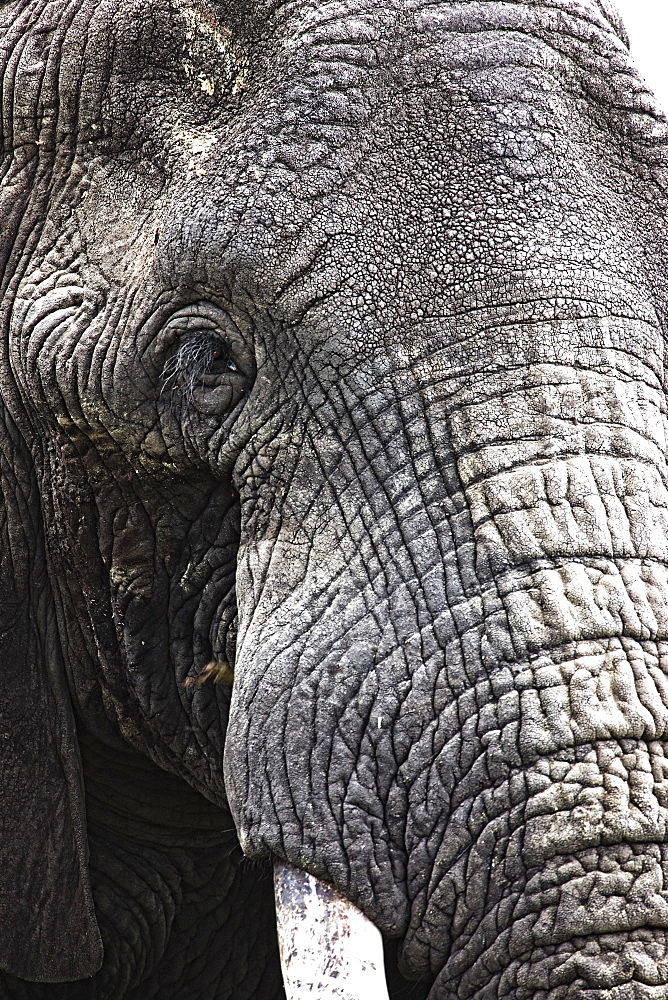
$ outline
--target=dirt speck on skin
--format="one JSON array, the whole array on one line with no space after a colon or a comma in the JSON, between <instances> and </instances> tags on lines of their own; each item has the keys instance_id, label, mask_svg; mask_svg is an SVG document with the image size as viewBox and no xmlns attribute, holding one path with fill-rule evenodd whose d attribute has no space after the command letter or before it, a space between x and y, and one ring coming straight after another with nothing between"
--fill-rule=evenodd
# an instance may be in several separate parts
<instances>
[{"instance_id":1,"label":"dirt speck on skin","mask_svg":"<svg viewBox=\"0 0 668 1000\"><path fill-rule=\"evenodd\" d=\"M188 677L184 682L184 688L197 687L201 686L210 680L215 684L224 684L228 686L232 686L234 679L234 672L230 665L224 661L212 660L204 669L200 674L194 677Z\"/></svg>"}]
</instances>

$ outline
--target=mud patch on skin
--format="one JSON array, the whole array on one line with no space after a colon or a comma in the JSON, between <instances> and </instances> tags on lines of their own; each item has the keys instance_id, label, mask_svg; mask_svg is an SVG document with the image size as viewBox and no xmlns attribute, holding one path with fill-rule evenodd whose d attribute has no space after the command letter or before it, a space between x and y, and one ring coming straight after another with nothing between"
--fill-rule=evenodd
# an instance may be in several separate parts
<instances>
[{"instance_id":1,"label":"mud patch on skin","mask_svg":"<svg viewBox=\"0 0 668 1000\"><path fill-rule=\"evenodd\" d=\"M234 38L229 28L221 26L213 13L186 7L179 13L186 26L185 42L181 63L191 86L195 92L213 98L220 98L224 92L235 96L245 88L248 65L248 55Z\"/></svg>"}]
</instances>

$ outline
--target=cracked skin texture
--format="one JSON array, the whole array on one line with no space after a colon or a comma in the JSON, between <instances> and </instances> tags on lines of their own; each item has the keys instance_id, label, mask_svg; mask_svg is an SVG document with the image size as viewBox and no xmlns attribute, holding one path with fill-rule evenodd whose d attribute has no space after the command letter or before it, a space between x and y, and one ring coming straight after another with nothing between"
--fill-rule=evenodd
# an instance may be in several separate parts
<instances>
[{"instance_id":1,"label":"cracked skin texture","mask_svg":"<svg viewBox=\"0 0 668 1000\"><path fill-rule=\"evenodd\" d=\"M668 765L668 511L664 356L668 128L629 60L624 31L606 0L247 2L11 0L0 11L0 68L3 84L1 212L2 554L3 788L2 892L1 998L70 1000L280 998L267 862L277 856L330 882L369 915L385 934L391 995L447 1000L659 1000L668 994ZM184 685L213 661L234 665L234 685Z\"/></svg>"}]
</instances>

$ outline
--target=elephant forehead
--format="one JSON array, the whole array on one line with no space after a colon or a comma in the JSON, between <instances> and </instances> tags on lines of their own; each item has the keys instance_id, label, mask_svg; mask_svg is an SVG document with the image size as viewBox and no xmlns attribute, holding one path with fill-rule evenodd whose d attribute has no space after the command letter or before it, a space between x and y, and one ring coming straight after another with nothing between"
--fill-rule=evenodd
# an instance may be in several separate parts
<instances>
[{"instance_id":1,"label":"elephant forehead","mask_svg":"<svg viewBox=\"0 0 668 1000\"><path fill-rule=\"evenodd\" d=\"M148 304L166 287L197 283L213 291L250 286L253 302L293 324L309 312L322 331L342 330L356 348L431 327L436 347L457 337L443 331L445 317L459 316L465 341L472 310L548 300L546 321L552 321L554 302L602 301L604 315L620 300L635 318L659 285L659 211L647 209L658 173L651 150L663 135L623 46L602 6L592 0L553 0L549 3L451 2L216 3L191 5L180 0L66 5L35 0L18 68L18 118L35 140L22 147L48 160L57 141L77 159L78 189L68 188L52 217L57 228L82 233L88 264L98 265L108 284L119 290L140 287ZM43 129L55 115L57 132Z\"/></svg>"},{"instance_id":2,"label":"elephant forehead","mask_svg":"<svg viewBox=\"0 0 668 1000\"><path fill-rule=\"evenodd\" d=\"M240 279L252 287L257 302L279 305L291 319L320 302L323 329L346 321L350 331L368 339L376 328L396 330L467 306L545 298L546 288L570 300L592 298L588 285L643 280L638 248L654 238L652 220L629 190L614 115L582 99L583 80L607 79L609 108L629 100L628 54L593 4L568 5L568 13L551 6L446 3L428 5L291 5L268 61L253 85L254 49L238 114L223 134L216 121L172 133L187 173L175 173L161 251L177 274L203 270L213 285ZM565 22L574 39L569 58L546 39Z\"/></svg>"},{"instance_id":3,"label":"elephant forehead","mask_svg":"<svg viewBox=\"0 0 668 1000\"><path fill-rule=\"evenodd\" d=\"M601 77L608 89L608 102L621 104L632 90L638 109L641 84L629 63L628 53L597 0L505 3L495 0L474 3L356 0L326 2L266 0L262 3L171 0L146 0L61 3L36 0L6 5L1 18L9 39L5 54L10 54L14 37L23 41L11 68L20 85L15 88L15 120L7 138L18 146L47 119L58 115L64 140L68 129L84 155L93 155L124 140L136 148L137 131L157 147L182 142L191 154L203 154L209 140L200 131L211 125L217 146L229 140L228 132L244 131L262 109L265 130L289 123L297 107L307 123L315 111L326 143L336 145L337 140L325 127L354 124L391 92L406 94L415 86L432 90L457 84L458 70L468 79L503 62L510 67L529 67L554 73L562 87L584 75ZM481 98L495 97L483 78L476 83ZM508 77L501 89L508 97L517 88ZM541 89L536 77L525 82ZM272 92L280 94L280 102L271 102Z\"/></svg>"},{"instance_id":4,"label":"elephant forehead","mask_svg":"<svg viewBox=\"0 0 668 1000\"><path fill-rule=\"evenodd\" d=\"M192 5L179 0L65 5L34 0L47 31L29 32L20 66L24 111L29 111L30 95L56 84L60 99L59 113L74 132L83 158L127 142L134 152L167 158L170 174L174 159L185 159L187 179L198 189L197 177L207 177L209 186L221 161L241 174L238 149L245 149L258 181L267 177L273 156L284 174L272 173L271 184L282 186L345 145L366 146L365 128L385 135L387 148L417 136L387 135L381 124L387 100L404 103L416 87L433 95L432 118L424 123L433 142L432 167L441 141L435 122L466 93L479 104L522 98L535 104L536 93L557 89L580 91L583 76L601 78L610 102L624 104L632 89L636 108L641 87L630 67L626 50L594 2L534 4L497 2L461 3L370 2L216 3ZM339 177L320 174L316 187L335 187L347 165L330 156ZM49 60L62 63L57 80L40 75ZM503 153L520 160L537 151L520 145ZM233 201L245 194L227 187ZM512 72L493 74L502 63ZM473 124L464 114L462 132ZM448 114L450 129L458 115Z\"/></svg>"}]
</instances>

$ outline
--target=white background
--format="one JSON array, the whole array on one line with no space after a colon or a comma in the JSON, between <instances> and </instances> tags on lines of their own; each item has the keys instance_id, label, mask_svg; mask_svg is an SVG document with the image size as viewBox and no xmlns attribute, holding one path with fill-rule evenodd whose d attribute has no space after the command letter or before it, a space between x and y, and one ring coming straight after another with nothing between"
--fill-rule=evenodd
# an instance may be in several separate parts
<instances>
[{"instance_id":1,"label":"white background","mask_svg":"<svg viewBox=\"0 0 668 1000\"><path fill-rule=\"evenodd\" d=\"M635 63L655 94L664 113L668 116L668 0L615 0L630 37L632 55Z\"/></svg>"}]
</instances>

